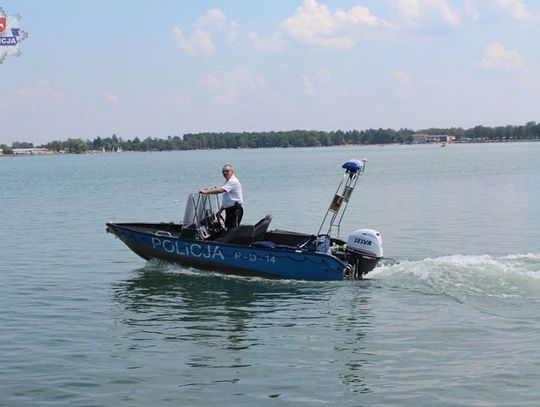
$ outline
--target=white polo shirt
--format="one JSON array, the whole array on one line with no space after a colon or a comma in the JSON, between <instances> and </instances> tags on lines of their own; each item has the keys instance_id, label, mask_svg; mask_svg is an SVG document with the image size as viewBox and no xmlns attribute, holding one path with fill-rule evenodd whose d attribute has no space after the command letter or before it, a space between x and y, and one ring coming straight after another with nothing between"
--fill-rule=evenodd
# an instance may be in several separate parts
<instances>
[{"instance_id":1,"label":"white polo shirt","mask_svg":"<svg viewBox=\"0 0 540 407\"><path fill-rule=\"evenodd\" d=\"M242 205L243 201L243 197L241 184L234 174L233 174L222 187L226 191L223 195L222 204L223 208L229 208L235 205L236 201L237 202Z\"/></svg>"}]
</instances>

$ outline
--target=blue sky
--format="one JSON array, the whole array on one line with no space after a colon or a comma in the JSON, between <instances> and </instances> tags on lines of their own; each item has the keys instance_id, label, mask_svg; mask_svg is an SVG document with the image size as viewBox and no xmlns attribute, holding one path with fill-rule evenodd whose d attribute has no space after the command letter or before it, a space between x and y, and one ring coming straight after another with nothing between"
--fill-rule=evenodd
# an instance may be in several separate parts
<instances>
[{"instance_id":1,"label":"blue sky","mask_svg":"<svg viewBox=\"0 0 540 407\"><path fill-rule=\"evenodd\" d=\"M19 28L29 35L20 45L20 56L7 55L0 65L0 144L26 140L37 144L80 137L86 139L116 135L125 139L174 136L192 132L255 131L303 129L330 130L340 129L458 127L517 125L540 120L540 0L337 0L121 1L17 1L1 2L6 16L20 15Z\"/></svg>"}]
</instances>

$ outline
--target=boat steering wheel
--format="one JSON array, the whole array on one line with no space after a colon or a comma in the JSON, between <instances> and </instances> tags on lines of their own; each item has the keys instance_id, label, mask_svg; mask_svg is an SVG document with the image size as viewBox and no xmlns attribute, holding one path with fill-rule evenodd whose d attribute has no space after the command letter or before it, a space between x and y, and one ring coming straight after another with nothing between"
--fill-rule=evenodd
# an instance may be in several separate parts
<instances>
[{"instance_id":1,"label":"boat steering wheel","mask_svg":"<svg viewBox=\"0 0 540 407\"><path fill-rule=\"evenodd\" d=\"M215 236L226 230L225 226L225 222L220 214L213 213L212 215L208 216L205 220L206 225L208 230L212 236Z\"/></svg>"}]
</instances>

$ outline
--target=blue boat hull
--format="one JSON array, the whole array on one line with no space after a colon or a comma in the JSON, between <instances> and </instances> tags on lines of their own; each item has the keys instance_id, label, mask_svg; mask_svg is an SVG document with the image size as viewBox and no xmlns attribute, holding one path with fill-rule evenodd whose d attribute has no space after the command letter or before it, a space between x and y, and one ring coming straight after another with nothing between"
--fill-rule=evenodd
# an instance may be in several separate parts
<instances>
[{"instance_id":1,"label":"blue boat hull","mask_svg":"<svg viewBox=\"0 0 540 407\"><path fill-rule=\"evenodd\" d=\"M108 223L107 231L116 235L134 252L145 259L158 259L191 267L227 272L236 274L255 275L278 278L312 280L343 280L345 275L346 264L339 259L331 255L289 248L271 248L237 244L208 240L187 239L174 233L174 226L181 228L181 225L164 224L163 231L156 231L157 225L148 224L146 228L141 224L120 224Z\"/></svg>"}]
</instances>

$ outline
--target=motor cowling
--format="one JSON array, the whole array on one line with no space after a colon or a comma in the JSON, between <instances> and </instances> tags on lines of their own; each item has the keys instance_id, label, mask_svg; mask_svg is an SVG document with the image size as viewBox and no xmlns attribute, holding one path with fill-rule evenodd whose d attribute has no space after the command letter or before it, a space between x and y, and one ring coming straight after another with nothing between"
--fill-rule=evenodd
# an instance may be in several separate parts
<instances>
[{"instance_id":1,"label":"motor cowling","mask_svg":"<svg viewBox=\"0 0 540 407\"><path fill-rule=\"evenodd\" d=\"M381 234L375 230L369 229L360 229L351 233L348 238L347 243L346 256L348 265L347 267L346 278L353 279L362 279L368 273L374 269L379 261L383 256L383 246Z\"/></svg>"},{"instance_id":2,"label":"motor cowling","mask_svg":"<svg viewBox=\"0 0 540 407\"><path fill-rule=\"evenodd\" d=\"M355 254L372 256L378 258L383 258L383 244L381 235L378 231L371 229L359 229L350 234L347 241L347 251Z\"/></svg>"}]
</instances>

